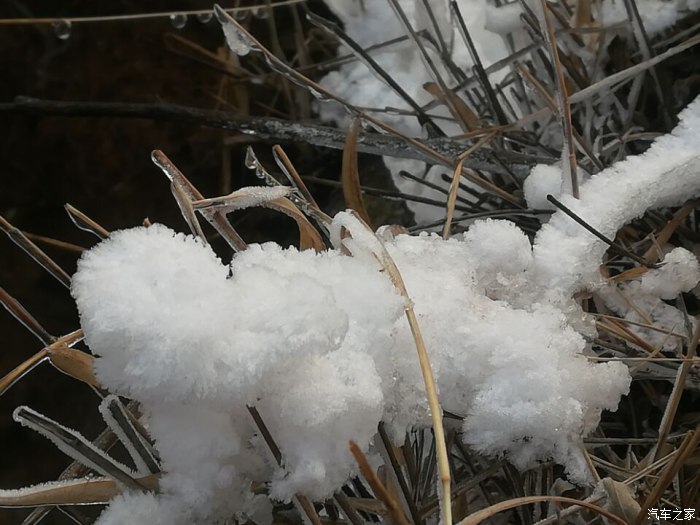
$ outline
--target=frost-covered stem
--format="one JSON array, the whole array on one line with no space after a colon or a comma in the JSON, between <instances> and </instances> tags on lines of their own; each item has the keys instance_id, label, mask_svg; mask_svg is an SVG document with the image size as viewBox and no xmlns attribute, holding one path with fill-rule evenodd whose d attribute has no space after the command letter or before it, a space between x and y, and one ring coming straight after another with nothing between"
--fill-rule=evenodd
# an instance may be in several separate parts
<instances>
[{"instance_id":1,"label":"frost-covered stem","mask_svg":"<svg viewBox=\"0 0 700 525\"><path fill-rule=\"evenodd\" d=\"M571 188L571 193L575 198L579 198L579 192L577 172L576 151L573 138L573 128L570 104L567 93L563 69L560 60L555 34L548 14L546 0L540 0L539 7L539 15L542 32L549 46L557 82L557 91L556 95L558 110L565 139L562 153L563 171L563 183L566 184L566 179L570 180Z\"/></svg>"},{"instance_id":2,"label":"frost-covered stem","mask_svg":"<svg viewBox=\"0 0 700 525\"><path fill-rule=\"evenodd\" d=\"M48 352L46 348L44 348L34 355L20 364L7 374L0 379L0 396L1 396L27 374L48 358Z\"/></svg>"},{"instance_id":3,"label":"frost-covered stem","mask_svg":"<svg viewBox=\"0 0 700 525\"><path fill-rule=\"evenodd\" d=\"M123 488L115 480L104 478L83 478L75 480L52 482L16 490L0 490L0 507L30 507L68 505L90 505L107 503L113 498L120 493ZM154 491L158 489L158 475L152 474L135 479L139 484L148 490ZM37 510L47 513L51 510L51 507L46 507ZM30 523L26 519L23 523Z\"/></svg>"},{"instance_id":4,"label":"frost-covered stem","mask_svg":"<svg viewBox=\"0 0 700 525\"><path fill-rule=\"evenodd\" d=\"M680 445L672 462L666 467L656 483L644 501L633 525L641 525L645 520L652 505L660 499L668 486L672 483L673 479L685 463L688 458L697 448L700 443L700 423L694 430L689 433Z\"/></svg>"},{"instance_id":5,"label":"frost-covered stem","mask_svg":"<svg viewBox=\"0 0 700 525\"><path fill-rule=\"evenodd\" d=\"M27 238L25 234L15 227L8 221L4 217L0 216L0 230L4 231L11 241L19 247L45 270L64 286L70 289L70 276L42 250L37 245Z\"/></svg>"},{"instance_id":6,"label":"frost-covered stem","mask_svg":"<svg viewBox=\"0 0 700 525\"><path fill-rule=\"evenodd\" d=\"M666 442L676 415L680 401L681 396L685 388L686 381L689 373L692 366L693 360L697 353L697 347L700 340L700 323L693 332L692 340L689 343L685 358L679 367L673 389L661 420L658 440L654 456L654 460L659 459L663 446Z\"/></svg>"},{"instance_id":7,"label":"frost-covered stem","mask_svg":"<svg viewBox=\"0 0 700 525\"><path fill-rule=\"evenodd\" d=\"M404 309L417 350L431 415L436 444L436 452L440 481L443 491L442 495L443 507L443 525L452 525L451 498L451 480L446 442L442 418L442 410L437 392L437 389L427 351L413 307L404 282L399 271L390 255L381 241L361 218L351 210L347 212L370 233L377 241L376 247L380 253L374 253L404 299Z\"/></svg>"},{"instance_id":8,"label":"frost-covered stem","mask_svg":"<svg viewBox=\"0 0 700 525\"><path fill-rule=\"evenodd\" d=\"M452 525L451 498L451 481L445 436L442 418L442 412L431 367L424 342L418 324L413 307L408 305L405 312L418 352L419 360L426 388L426 394L428 399L435 436L439 475L443 491L442 495L443 507L443 525ZM406 293L405 286L402 290L402 294Z\"/></svg>"},{"instance_id":9,"label":"frost-covered stem","mask_svg":"<svg viewBox=\"0 0 700 525\"><path fill-rule=\"evenodd\" d=\"M308 123L292 122L270 117L250 117L243 119L230 112L198 108L166 103L134 103L67 101L46 100L23 96L18 96L13 103L0 103L0 113L31 115L52 115L73 118L96 116L118 118L135 118L189 123L200 126L234 131L280 142L301 142L334 149L344 149L346 130ZM448 165L443 159L456 157L463 149L463 142L446 137L427 139L412 139L391 129L387 135L361 131L358 140L358 152L417 160ZM513 171L524 176L534 163L550 161L547 157L535 157L512 151L503 151L498 153ZM504 169L481 155L476 155L464 165L474 169L504 173ZM381 126L380 121L363 114L363 118L376 126Z\"/></svg>"}]
</instances>

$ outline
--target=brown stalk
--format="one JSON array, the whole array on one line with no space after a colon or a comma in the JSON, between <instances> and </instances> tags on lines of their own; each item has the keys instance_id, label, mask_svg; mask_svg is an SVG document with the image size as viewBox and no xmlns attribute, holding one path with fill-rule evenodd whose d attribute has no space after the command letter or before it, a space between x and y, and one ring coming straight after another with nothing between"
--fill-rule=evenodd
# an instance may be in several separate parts
<instances>
[{"instance_id":1,"label":"brown stalk","mask_svg":"<svg viewBox=\"0 0 700 525\"><path fill-rule=\"evenodd\" d=\"M48 352L45 348L26 360L0 379L0 397L25 375L48 358Z\"/></svg>"},{"instance_id":2,"label":"brown stalk","mask_svg":"<svg viewBox=\"0 0 700 525\"><path fill-rule=\"evenodd\" d=\"M460 123L464 131L473 131L481 129L481 122L479 118L464 101L462 98L453 91L449 89L444 92L435 82L427 82L422 87L438 101L447 106L450 110L454 112L457 119Z\"/></svg>"},{"instance_id":3,"label":"brown stalk","mask_svg":"<svg viewBox=\"0 0 700 525\"><path fill-rule=\"evenodd\" d=\"M574 198L578 198L579 194L579 190L577 170L576 151L573 135L573 127L571 113L570 102L568 97L564 73L559 55L559 51L552 23L549 17L549 11L546 0L540 0L540 7L545 25L542 29L550 48L551 59L556 73L558 111L562 127L564 131L566 148L565 153L565 158L563 158L564 176L568 176L571 180L572 194Z\"/></svg>"},{"instance_id":4,"label":"brown stalk","mask_svg":"<svg viewBox=\"0 0 700 525\"><path fill-rule=\"evenodd\" d=\"M655 502L659 500L666 489L672 482L677 473L681 469L688 458L697 448L700 444L700 424L695 429L686 436L679 446L673 459L664 470L656 483L642 504L641 509L633 525L641 525L647 516L647 511Z\"/></svg>"},{"instance_id":5,"label":"brown stalk","mask_svg":"<svg viewBox=\"0 0 700 525\"><path fill-rule=\"evenodd\" d=\"M171 192L177 203L182 215L186 222L192 234L200 239L206 244L207 240L202 230L194 210L193 202L190 196L186 194L181 184L172 181L171 186Z\"/></svg>"},{"instance_id":6,"label":"brown stalk","mask_svg":"<svg viewBox=\"0 0 700 525\"><path fill-rule=\"evenodd\" d=\"M625 520L602 507L586 501L562 496L544 496L528 496L515 498L492 505L473 514L461 521L458 525L476 525L487 519L492 517L501 512L515 508L524 505L546 502L568 503L568 504L587 508L610 520L618 525L629 525Z\"/></svg>"},{"instance_id":7,"label":"brown stalk","mask_svg":"<svg viewBox=\"0 0 700 525\"><path fill-rule=\"evenodd\" d=\"M362 219L350 209L348 213L356 220L359 225L376 239L379 253L373 253L387 273L394 285L402 295L405 305L405 312L417 350L432 420L436 446L436 452L440 482L442 487L443 495L443 525L452 525L451 486L450 470L444 429L442 419L442 410L437 393L437 389L426 347L414 310L413 305L400 273L395 263L386 249L383 243Z\"/></svg>"},{"instance_id":8,"label":"brown stalk","mask_svg":"<svg viewBox=\"0 0 700 525\"><path fill-rule=\"evenodd\" d=\"M616 319L610 319L603 322L603 320L599 321L600 326L617 335L617 336L630 343L640 347L650 354L657 352L655 348L636 334L629 330L626 326Z\"/></svg>"},{"instance_id":9,"label":"brown stalk","mask_svg":"<svg viewBox=\"0 0 700 525\"><path fill-rule=\"evenodd\" d=\"M175 186L177 186L188 199L192 201L203 200L202 195L162 151L158 150L152 151L152 161L162 170ZM241 251L246 249L247 245L231 225L221 213L217 211L203 211L203 215L207 220L229 244L236 251Z\"/></svg>"},{"instance_id":10,"label":"brown stalk","mask_svg":"<svg viewBox=\"0 0 700 525\"><path fill-rule=\"evenodd\" d=\"M269 187L256 188L252 187L238 190L226 196L200 200L192 202L193 208L203 213L218 213L225 217L226 213L252 206L260 206L276 210L294 219L297 224L300 235L300 250L312 248L318 251L325 251L325 245L320 235L302 212L288 199L284 197L273 198L269 200L259 199L253 204L245 200L250 198L249 190L266 191L272 191ZM290 188L277 186L288 192Z\"/></svg>"},{"instance_id":11,"label":"brown stalk","mask_svg":"<svg viewBox=\"0 0 700 525\"><path fill-rule=\"evenodd\" d=\"M289 178L292 183L308 203L314 207L320 213L320 208L306 185L284 150L279 144L272 147L273 153L280 169L282 169Z\"/></svg>"},{"instance_id":12,"label":"brown stalk","mask_svg":"<svg viewBox=\"0 0 700 525\"><path fill-rule=\"evenodd\" d=\"M0 303L7 309L10 314L31 332L45 345L51 344L55 339L27 309L16 299L12 296L2 287L0 287Z\"/></svg>"},{"instance_id":13,"label":"brown stalk","mask_svg":"<svg viewBox=\"0 0 700 525\"><path fill-rule=\"evenodd\" d=\"M70 276L44 252L34 243L23 234L20 230L16 228L0 215L0 227L15 244L19 247L51 275L67 288L70 288Z\"/></svg>"},{"instance_id":14,"label":"brown stalk","mask_svg":"<svg viewBox=\"0 0 700 525\"><path fill-rule=\"evenodd\" d=\"M93 386L99 387L92 370L93 357L86 353L69 347L84 337L82 330L77 330L57 339L26 360L0 379L0 396L25 375L31 371L44 361L48 359L57 369L73 377Z\"/></svg>"},{"instance_id":15,"label":"brown stalk","mask_svg":"<svg viewBox=\"0 0 700 525\"><path fill-rule=\"evenodd\" d=\"M448 239L450 236L452 222L458 193L463 165L463 161L459 160L455 168L450 186L449 191L446 209L446 217L442 235L444 239Z\"/></svg>"},{"instance_id":16,"label":"brown stalk","mask_svg":"<svg viewBox=\"0 0 700 525\"><path fill-rule=\"evenodd\" d=\"M396 499L394 499L371 467L362 451L354 441L349 441L349 448L355 459L359 467L360 471L367 481L375 494L382 502L388 511L391 521L396 525L409 525L408 521Z\"/></svg>"},{"instance_id":17,"label":"brown stalk","mask_svg":"<svg viewBox=\"0 0 700 525\"><path fill-rule=\"evenodd\" d=\"M344 151L343 149L341 179L344 199L347 207L354 210L367 224L371 225L371 221L365 204L360 186L357 152L357 144L361 121L360 117L355 117L352 121L351 125L348 131Z\"/></svg>"},{"instance_id":18,"label":"brown stalk","mask_svg":"<svg viewBox=\"0 0 700 525\"><path fill-rule=\"evenodd\" d=\"M655 237L655 241L643 256L647 262L652 263L658 259L660 249L668 242L670 238L677 229L691 212L698 206L698 200L692 200L679 209Z\"/></svg>"},{"instance_id":19,"label":"brown stalk","mask_svg":"<svg viewBox=\"0 0 700 525\"><path fill-rule=\"evenodd\" d=\"M313 249L317 251L324 251L326 247L319 233L316 229L308 220L304 214L287 198L281 198L265 202L262 206L281 212L295 220L299 229L300 239L300 250Z\"/></svg>"},{"instance_id":20,"label":"brown stalk","mask_svg":"<svg viewBox=\"0 0 700 525\"><path fill-rule=\"evenodd\" d=\"M67 251L75 253L82 253L85 249L84 247L68 242L44 236L23 231L22 233L28 238L33 241L41 243L61 249Z\"/></svg>"},{"instance_id":21,"label":"brown stalk","mask_svg":"<svg viewBox=\"0 0 700 525\"><path fill-rule=\"evenodd\" d=\"M659 436L654 459L658 459L661 452L662 446L667 440L671 430L680 402L681 397L685 388L685 384L692 366L692 360L696 353L698 344L700 340L700 324L698 324L688 345L685 359L680 365L677 373L676 380L662 417L659 430ZM696 439L700 437L700 431L696 430Z\"/></svg>"},{"instance_id":22,"label":"brown stalk","mask_svg":"<svg viewBox=\"0 0 700 525\"><path fill-rule=\"evenodd\" d=\"M273 438L256 407L248 406L247 408L274 458L279 466L282 466L282 455L280 450ZM312 525L322 525L321 519L316 511L312 502L304 495L298 494L294 498L299 506L308 517Z\"/></svg>"},{"instance_id":23,"label":"brown stalk","mask_svg":"<svg viewBox=\"0 0 700 525\"><path fill-rule=\"evenodd\" d=\"M490 141L498 132L492 131L484 136L478 141L467 149L459 158L453 174L453 177L450 185L446 210L446 217L442 235L444 239L448 239L450 235L451 226L454 214L461 176L464 172L468 173L472 170L463 170L463 164L466 158L481 147Z\"/></svg>"}]
</instances>

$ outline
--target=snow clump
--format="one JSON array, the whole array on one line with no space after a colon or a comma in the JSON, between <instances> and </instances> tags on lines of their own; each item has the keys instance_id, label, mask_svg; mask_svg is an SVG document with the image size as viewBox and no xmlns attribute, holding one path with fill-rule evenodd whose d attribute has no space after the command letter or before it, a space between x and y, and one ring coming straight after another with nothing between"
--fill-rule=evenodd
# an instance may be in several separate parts
<instances>
[{"instance_id":1,"label":"snow clump","mask_svg":"<svg viewBox=\"0 0 700 525\"><path fill-rule=\"evenodd\" d=\"M344 241L359 256L348 257L338 249L320 253L284 249L272 243L252 245L225 267L207 245L160 225L116 232L82 257L72 284L87 342L96 355L95 374L104 387L142 402L146 423L160 453L163 469L158 496L133 495L149 503L138 512L166 512L174 524L204 521L234 515L270 515L269 500L249 492L251 482L271 479L270 496L286 501L298 493L317 499L333 494L355 471L347 446L350 438L369 451L378 423L383 420L393 436L431 424L413 338L403 315L404 301L377 263L359 253L367 244L361 235ZM464 416L464 441L486 454L507 454L521 468L552 457L566 466L573 479L584 480L587 474L580 456L581 437L597 426L601 409L614 409L629 385L628 369L620 363L593 364L581 355L587 344L559 309L540 301L517 307L483 292L493 284L490 270L517 284L532 261L530 245L516 227L506 221L484 221L462 240L444 240L435 235L400 235L385 245L402 273L426 341L444 409ZM283 468L271 461L246 406L255 406L283 453ZM102 517L102 525L121 516L128 495L117 500ZM343 212L335 220L344 225L350 218ZM499 244L508 257L498 258Z\"/></svg>"}]
</instances>

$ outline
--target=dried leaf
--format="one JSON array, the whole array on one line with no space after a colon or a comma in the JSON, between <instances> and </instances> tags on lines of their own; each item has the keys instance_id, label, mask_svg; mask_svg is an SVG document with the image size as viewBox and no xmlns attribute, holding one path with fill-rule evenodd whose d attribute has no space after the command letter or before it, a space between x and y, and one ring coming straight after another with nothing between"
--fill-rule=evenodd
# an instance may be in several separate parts
<instances>
[{"instance_id":1,"label":"dried leaf","mask_svg":"<svg viewBox=\"0 0 700 525\"><path fill-rule=\"evenodd\" d=\"M224 213L229 213L234 211L257 206L266 206L266 203L283 197L289 194L291 189L285 186L252 186L239 189L226 196L203 199L192 202L193 208L199 211L207 210L211 211L215 210Z\"/></svg>"},{"instance_id":2,"label":"dried leaf","mask_svg":"<svg viewBox=\"0 0 700 525\"><path fill-rule=\"evenodd\" d=\"M107 503L120 492L120 487L114 480L103 478L94 478L69 481L60 481L47 483L18 490L0 490L0 507L30 507L64 505L100 504ZM149 475L137 479L140 485L154 492L158 487L158 475Z\"/></svg>"},{"instance_id":3,"label":"dried leaf","mask_svg":"<svg viewBox=\"0 0 700 525\"><path fill-rule=\"evenodd\" d=\"M319 233L309 221L306 217L292 202L285 198L279 198L265 203L264 206L282 212L295 220L298 226L300 237L300 250L311 249L318 251L324 251L326 247Z\"/></svg>"},{"instance_id":4,"label":"dried leaf","mask_svg":"<svg viewBox=\"0 0 700 525\"><path fill-rule=\"evenodd\" d=\"M444 92L435 82L427 82L422 87L435 98L444 104L449 108L453 108L457 115L455 115L469 131L480 129L482 126L480 119L458 95L451 91Z\"/></svg>"},{"instance_id":5,"label":"dried leaf","mask_svg":"<svg viewBox=\"0 0 700 525\"><path fill-rule=\"evenodd\" d=\"M642 508L636 500L630 486L607 477L602 479L598 486L606 493L607 500L603 507L622 518L629 523L633 523Z\"/></svg>"},{"instance_id":6,"label":"dried leaf","mask_svg":"<svg viewBox=\"0 0 700 525\"><path fill-rule=\"evenodd\" d=\"M391 520L394 525L408 525L408 521L401 508L398 502L382 483L368 462L362 451L354 441L349 441L349 447L359 467L360 471L367 481L375 494L383 503L387 509Z\"/></svg>"},{"instance_id":7,"label":"dried leaf","mask_svg":"<svg viewBox=\"0 0 700 525\"><path fill-rule=\"evenodd\" d=\"M94 374L93 367L94 358L91 355L76 349L71 348L66 345L62 345L54 348L49 348L48 352L51 363L59 370L70 376L80 380L92 386L99 388L99 384Z\"/></svg>"}]
</instances>

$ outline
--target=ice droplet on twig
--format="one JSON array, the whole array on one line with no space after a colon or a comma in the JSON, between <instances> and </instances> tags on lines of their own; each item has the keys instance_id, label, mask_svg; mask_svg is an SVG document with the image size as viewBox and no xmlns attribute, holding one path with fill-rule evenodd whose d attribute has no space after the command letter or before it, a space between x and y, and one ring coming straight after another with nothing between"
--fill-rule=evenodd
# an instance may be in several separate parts
<instances>
[{"instance_id":1,"label":"ice droplet on twig","mask_svg":"<svg viewBox=\"0 0 700 525\"><path fill-rule=\"evenodd\" d=\"M248 19L250 14L250 10L248 9L240 9L233 11L233 16L236 20L240 21L244 21Z\"/></svg>"},{"instance_id":2,"label":"ice droplet on twig","mask_svg":"<svg viewBox=\"0 0 700 525\"><path fill-rule=\"evenodd\" d=\"M259 19L265 19L269 18L270 14L270 9L266 6L257 6L252 9L252 12L253 16Z\"/></svg>"},{"instance_id":3,"label":"ice droplet on twig","mask_svg":"<svg viewBox=\"0 0 700 525\"><path fill-rule=\"evenodd\" d=\"M71 34L72 24L70 20L61 20L53 23L52 26L54 31L57 38L61 40L67 40Z\"/></svg>"},{"instance_id":4,"label":"ice droplet on twig","mask_svg":"<svg viewBox=\"0 0 700 525\"><path fill-rule=\"evenodd\" d=\"M169 18L172 25L175 29L183 29L186 25L188 20L186 15L181 13L174 13L170 14Z\"/></svg>"},{"instance_id":5,"label":"ice droplet on twig","mask_svg":"<svg viewBox=\"0 0 700 525\"><path fill-rule=\"evenodd\" d=\"M208 11L206 12L197 14L196 17L197 21L203 24L207 24L208 23L212 20L213 16L213 12L212 11Z\"/></svg>"},{"instance_id":6,"label":"ice droplet on twig","mask_svg":"<svg viewBox=\"0 0 700 525\"><path fill-rule=\"evenodd\" d=\"M239 56L245 56L255 48L255 44L247 34L243 32L234 20L220 6L214 5L214 12L218 20L221 24L229 48Z\"/></svg>"}]
</instances>

